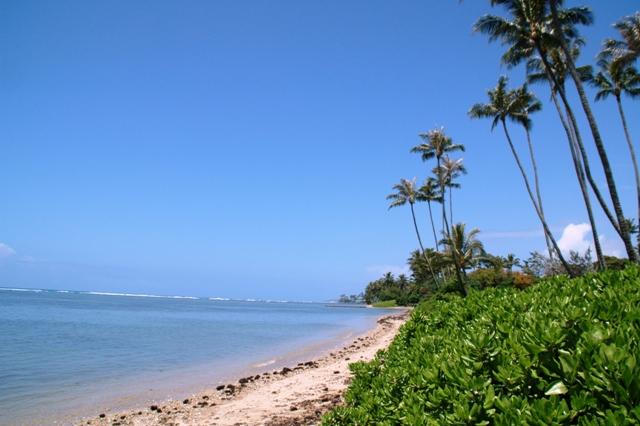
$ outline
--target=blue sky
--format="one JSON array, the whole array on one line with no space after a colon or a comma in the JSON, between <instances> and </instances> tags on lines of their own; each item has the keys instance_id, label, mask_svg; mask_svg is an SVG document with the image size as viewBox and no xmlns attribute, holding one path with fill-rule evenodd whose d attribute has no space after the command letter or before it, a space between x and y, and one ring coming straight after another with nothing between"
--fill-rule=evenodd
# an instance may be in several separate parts
<instances>
[{"instance_id":1,"label":"blue sky","mask_svg":"<svg viewBox=\"0 0 640 426\"><path fill-rule=\"evenodd\" d=\"M357 292L385 270L401 271L408 253L416 246L408 209L387 210L385 197L399 177L425 177L431 168L408 150L419 141L417 134L440 125L468 150L463 156L469 172L455 196L455 218L482 230L481 237L491 252L523 255L544 246L539 227L501 132L490 133L490 122L470 121L465 114L472 104L482 100L501 74L509 73L514 84L523 82L523 70L507 70L498 64L502 48L470 30L477 17L492 11L487 2L427 1L230 1L154 2L16 1L0 5L0 286L12 286L195 295L325 300L344 292ZM535 118L533 134L541 169L543 195L550 224L559 237L568 225L586 223L586 216L569 160L566 143L544 87L535 88L546 109ZM595 105L628 216L635 210L631 167L613 100ZM591 61L602 39L616 35L609 24L637 9L637 1L582 1L594 10L597 24L582 31L589 41L582 59ZM599 211L600 230L608 251L614 253L621 247ZM632 134L640 138L639 103L625 100ZM579 225L569 246L588 244ZM426 213L421 205L419 221L429 242ZM514 129L520 149L524 148L522 134ZM594 145L585 129L588 146Z\"/></svg>"}]
</instances>

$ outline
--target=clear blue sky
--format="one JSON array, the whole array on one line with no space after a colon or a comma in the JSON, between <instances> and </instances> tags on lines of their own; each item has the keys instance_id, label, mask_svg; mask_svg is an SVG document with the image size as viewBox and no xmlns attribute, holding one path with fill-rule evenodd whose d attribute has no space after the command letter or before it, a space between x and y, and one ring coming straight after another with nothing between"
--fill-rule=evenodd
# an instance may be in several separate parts
<instances>
[{"instance_id":1,"label":"clear blue sky","mask_svg":"<svg viewBox=\"0 0 640 426\"><path fill-rule=\"evenodd\" d=\"M408 150L419 141L417 134L439 125L468 150L463 156L469 172L455 198L455 218L483 231L481 237L491 252L523 255L544 246L539 227L501 132L490 133L490 122L470 122L465 113L506 70L499 65L501 47L470 31L476 18L491 11L487 1L267 1L4 1L0 10L0 286L12 286L173 294L322 300L346 292L357 292L386 269L399 270L416 244L408 209L387 210L385 197L399 177L425 177L429 168ZM535 118L534 139L538 153L547 212L553 229L560 235L567 225L587 222L569 160L567 144L543 86L536 89L546 109ZM631 167L613 100L595 106L629 216L634 213ZM582 58L591 61L603 37L616 35L609 24L637 9L636 0L608 2L591 0L568 5L589 4L596 14L596 25L583 31L589 43ZM626 100L632 134L640 139L639 105ZM619 244L599 213L601 228L609 251L616 251ZM430 241L423 205L419 217L426 241ZM514 84L523 81L523 70L510 71ZM514 129L520 148L524 148L522 135Z\"/></svg>"}]
</instances>

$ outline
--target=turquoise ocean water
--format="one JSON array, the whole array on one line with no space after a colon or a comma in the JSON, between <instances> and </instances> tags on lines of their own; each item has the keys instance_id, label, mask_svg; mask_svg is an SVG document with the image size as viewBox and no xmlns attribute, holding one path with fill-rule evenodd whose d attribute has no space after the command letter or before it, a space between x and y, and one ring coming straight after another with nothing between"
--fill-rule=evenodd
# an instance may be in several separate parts
<instances>
[{"instance_id":1,"label":"turquoise ocean water","mask_svg":"<svg viewBox=\"0 0 640 426\"><path fill-rule=\"evenodd\" d=\"M226 300L202 298L165 297L51 290L28 290L0 288L0 424L67 424L78 418L112 410L132 408L154 400L178 398L250 372L257 373L311 358L320 351L340 345L357 334L366 331L385 310L329 307L321 303L308 303Z\"/></svg>"}]
</instances>

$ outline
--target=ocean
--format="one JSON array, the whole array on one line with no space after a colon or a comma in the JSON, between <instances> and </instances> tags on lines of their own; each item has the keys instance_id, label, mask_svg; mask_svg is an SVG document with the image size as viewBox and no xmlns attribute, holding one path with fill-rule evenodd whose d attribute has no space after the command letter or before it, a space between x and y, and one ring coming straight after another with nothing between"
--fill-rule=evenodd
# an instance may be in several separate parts
<instances>
[{"instance_id":1,"label":"ocean","mask_svg":"<svg viewBox=\"0 0 640 426\"><path fill-rule=\"evenodd\" d=\"M140 406L149 402L182 397L238 377L244 373L258 373L310 359L322 351L339 346L371 327L384 310L349 307L331 307L322 303L308 303L221 299L44 290L0 288L0 425L71 424L80 417Z\"/></svg>"}]
</instances>

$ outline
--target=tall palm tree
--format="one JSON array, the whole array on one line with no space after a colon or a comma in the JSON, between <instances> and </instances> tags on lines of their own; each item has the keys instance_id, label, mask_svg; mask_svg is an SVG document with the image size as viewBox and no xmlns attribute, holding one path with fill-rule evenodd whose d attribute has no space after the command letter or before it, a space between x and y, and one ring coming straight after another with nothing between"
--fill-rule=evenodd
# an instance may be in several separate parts
<instances>
[{"instance_id":1,"label":"tall palm tree","mask_svg":"<svg viewBox=\"0 0 640 426\"><path fill-rule=\"evenodd\" d=\"M544 232L549 238L558 258L561 262L570 276L574 274L564 258L549 228L547 223L540 210L532 191L530 183L517 151L514 146L506 124L507 119L515 121L519 118L514 114L519 112L519 107L514 101L514 92L507 89L507 77L501 76L496 87L488 91L489 103L485 104L477 104L473 106L469 112L470 118L492 118L492 130L499 124L501 124L514 159L523 179L527 192L539 219L543 227Z\"/></svg>"},{"instance_id":2,"label":"tall palm tree","mask_svg":"<svg viewBox=\"0 0 640 426\"><path fill-rule=\"evenodd\" d=\"M623 213L622 206L619 198L615 181L606 150L594 115L582 83L582 78L575 65L569 45L569 41L576 36L575 32L571 33L571 29L566 25L565 18L568 9L560 9L562 0L548 0L551 11L551 19L554 36L564 54L566 64L579 96L580 102L588 122L598 154L600 158L613 206L627 254L630 260L638 263L638 255L631 241L631 231L628 220ZM593 17L589 8L581 8L582 12L574 14L571 20L572 24L579 23L585 25L593 24ZM559 92L564 103L568 103L564 90L560 89Z\"/></svg>"},{"instance_id":3,"label":"tall palm tree","mask_svg":"<svg viewBox=\"0 0 640 426\"><path fill-rule=\"evenodd\" d=\"M435 248L436 246L436 251L439 251L439 247L437 235L433 218L431 203L432 202L438 203L442 202L442 197L438 189L438 182L433 178L428 178L425 182L419 189L417 196L417 201L423 201L427 202L430 221L433 233Z\"/></svg>"},{"instance_id":4,"label":"tall palm tree","mask_svg":"<svg viewBox=\"0 0 640 426\"><path fill-rule=\"evenodd\" d=\"M442 173L445 184L449 191L449 222L453 224L453 213L452 190L454 188L460 188L461 185L454 180L467 172L466 167L464 166L462 158L454 160L445 155L440 166L440 170L433 170L437 174Z\"/></svg>"},{"instance_id":5,"label":"tall palm tree","mask_svg":"<svg viewBox=\"0 0 640 426\"><path fill-rule=\"evenodd\" d=\"M484 248L482 242L476 238L480 231L475 228L466 233L466 225L463 223L452 225L450 236L444 238L441 242L445 248L443 255L443 259L447 262L453 265L455 269L461 271L462 275L466 277L466 271L476 265L478 261L484 254ZM466 289L464 281L460 280L459 283L460 290L466 295Z\"/></svg>"},{"instance_id":6,"label":"tall palm tree","mask_svg":"<svg viewBox=\"0 0 640 426\"><path fill-rule=\"evenodd\" d=\"M613 25L620 33L622 40L607 39L604 43L604 50L608 53L616 60L629 64L635 61L640 55L640 12L636 12L634 15L628 16Z\"/></svg>"},{"instance_id":7,"label":"tall palm tree","mask_svg":"<svg viewBox=\"0 0 640 426\"><path fill-rule=\"evenodd\" d=\"M605 50L598 62L600 70L589 82L598 90L595 99L597 101L604 100L611 95L615 98L625 135L633 166L636 183L637 200L638 208L638 220L640 220L640 174L639 170L633 142L630 136L622 103L622 95L625 94L633 98L640 96L640 75L636 69L627 62L618 60L611 60Z\"/></svg>"},{"instance_id":8,"label":"tall palm tree","mask_svg":"<svg viewBox=\"0 0 640 426\"><path fill-rule=\"evenodd\" d=\"M399 183L393 186L395 192L387 196L386 198L391 201L389 209L402 206L408 203L410 206L415 231L421 251L424 254L424 248L418 227L416 220L414 206L417 200L417 194L415 182L415 178L411 180L402 178Z\"/></svg>"},{"instance_id":9,"label":"tall palm tree","mask_svg":"<svg viewBox=\"0 0 640 426\"><path fill-rule=\"evenodd\" d=\"M531 113L539 112L542 108L542 103L537 99L533 93L528 90L528 86L525 84L514 91L514 107L515 111L513 112L515 120L522 125L525 131L530 159L534 176L534 184L537 200L541 215L545 217L539 182L539 175L532 142L531 137L532 121L530 117ZM550 258L553 258L553 250L548 235L545 234L545 239Z\"/></svg>"},{"instance_id":10,"label":"tall palm tree","mask_svg":"<svg viewBox=\"0 0 640 426\"><path fill-rule=\"evenodd\" d=\"M597 184L591 173L589 161L575 117L570 107L565 107L566 116L570 118L568 122L557 98L558 87L564 88L565 81L568 73L561 50L556 48L548 51L547 63L551 66L551 74L538 56L528 60L527 64L528 82L547 82L551 88L551 98L559 116L562 125L565 131L574 168L582 195L591 228L599 269L605 269L604 259L586 181L588 181L596 197L607 217L616 231L621 235L617 221L610 211L604 198L601 193ZM574 59L578 57L580 52L580 47L583 43L582 39L575 39L572 51ZM592 73L590 65L578 68L583 78L588 78ZM551 76L555 76L555 81Z\"/></svg>"},{"instance_id":11,"label":"tall palm tree","mask_svg":"<svg viewBox=\"0 0 640 426\"><path fill-rule=\"evenodd\" d=\"M435 129L419 135L424 142L412 148L410 152L421 154L422 161L426 161L435 158L436 160L436 169L440 171L440 165L445 154L458 151L465 151L464 145L453 143L452 139L444 133L444 129ZM445 190L446 184L443 175L436 175L440 189L440 193L442 197L442 209L443 231L448 234L450 232L446 216L445 199Z\"/></svg>"},{"instance_id":12,"label":"tall palm tree","mask_svg":"<svg viewBox=\"0 0 640 426\"><path fill-rule=\"evenodd\" d=\"M501 59L507 66L514 66L538 53L550 78L558 89L558 93L565 107L570 108L570 104L564 90L556 84L547 59L547 49L558 48L562 50L567 67L577 89L582 107L585 113L603 169L612 203L628 257L633 261L637 261L637 255L631 241L628 224L624 215L609 160L598 127L570 52L567 40L572 40L578 37L577 25L590 25L593 21L593 15L587 7L578 7L558 9L558 0L491 0L492 5L504 5L511 19L493 15L486 15L478 20L473 30L489 35L490 41L500 40L509 47Z\"/></svg>"}]
</instances>

